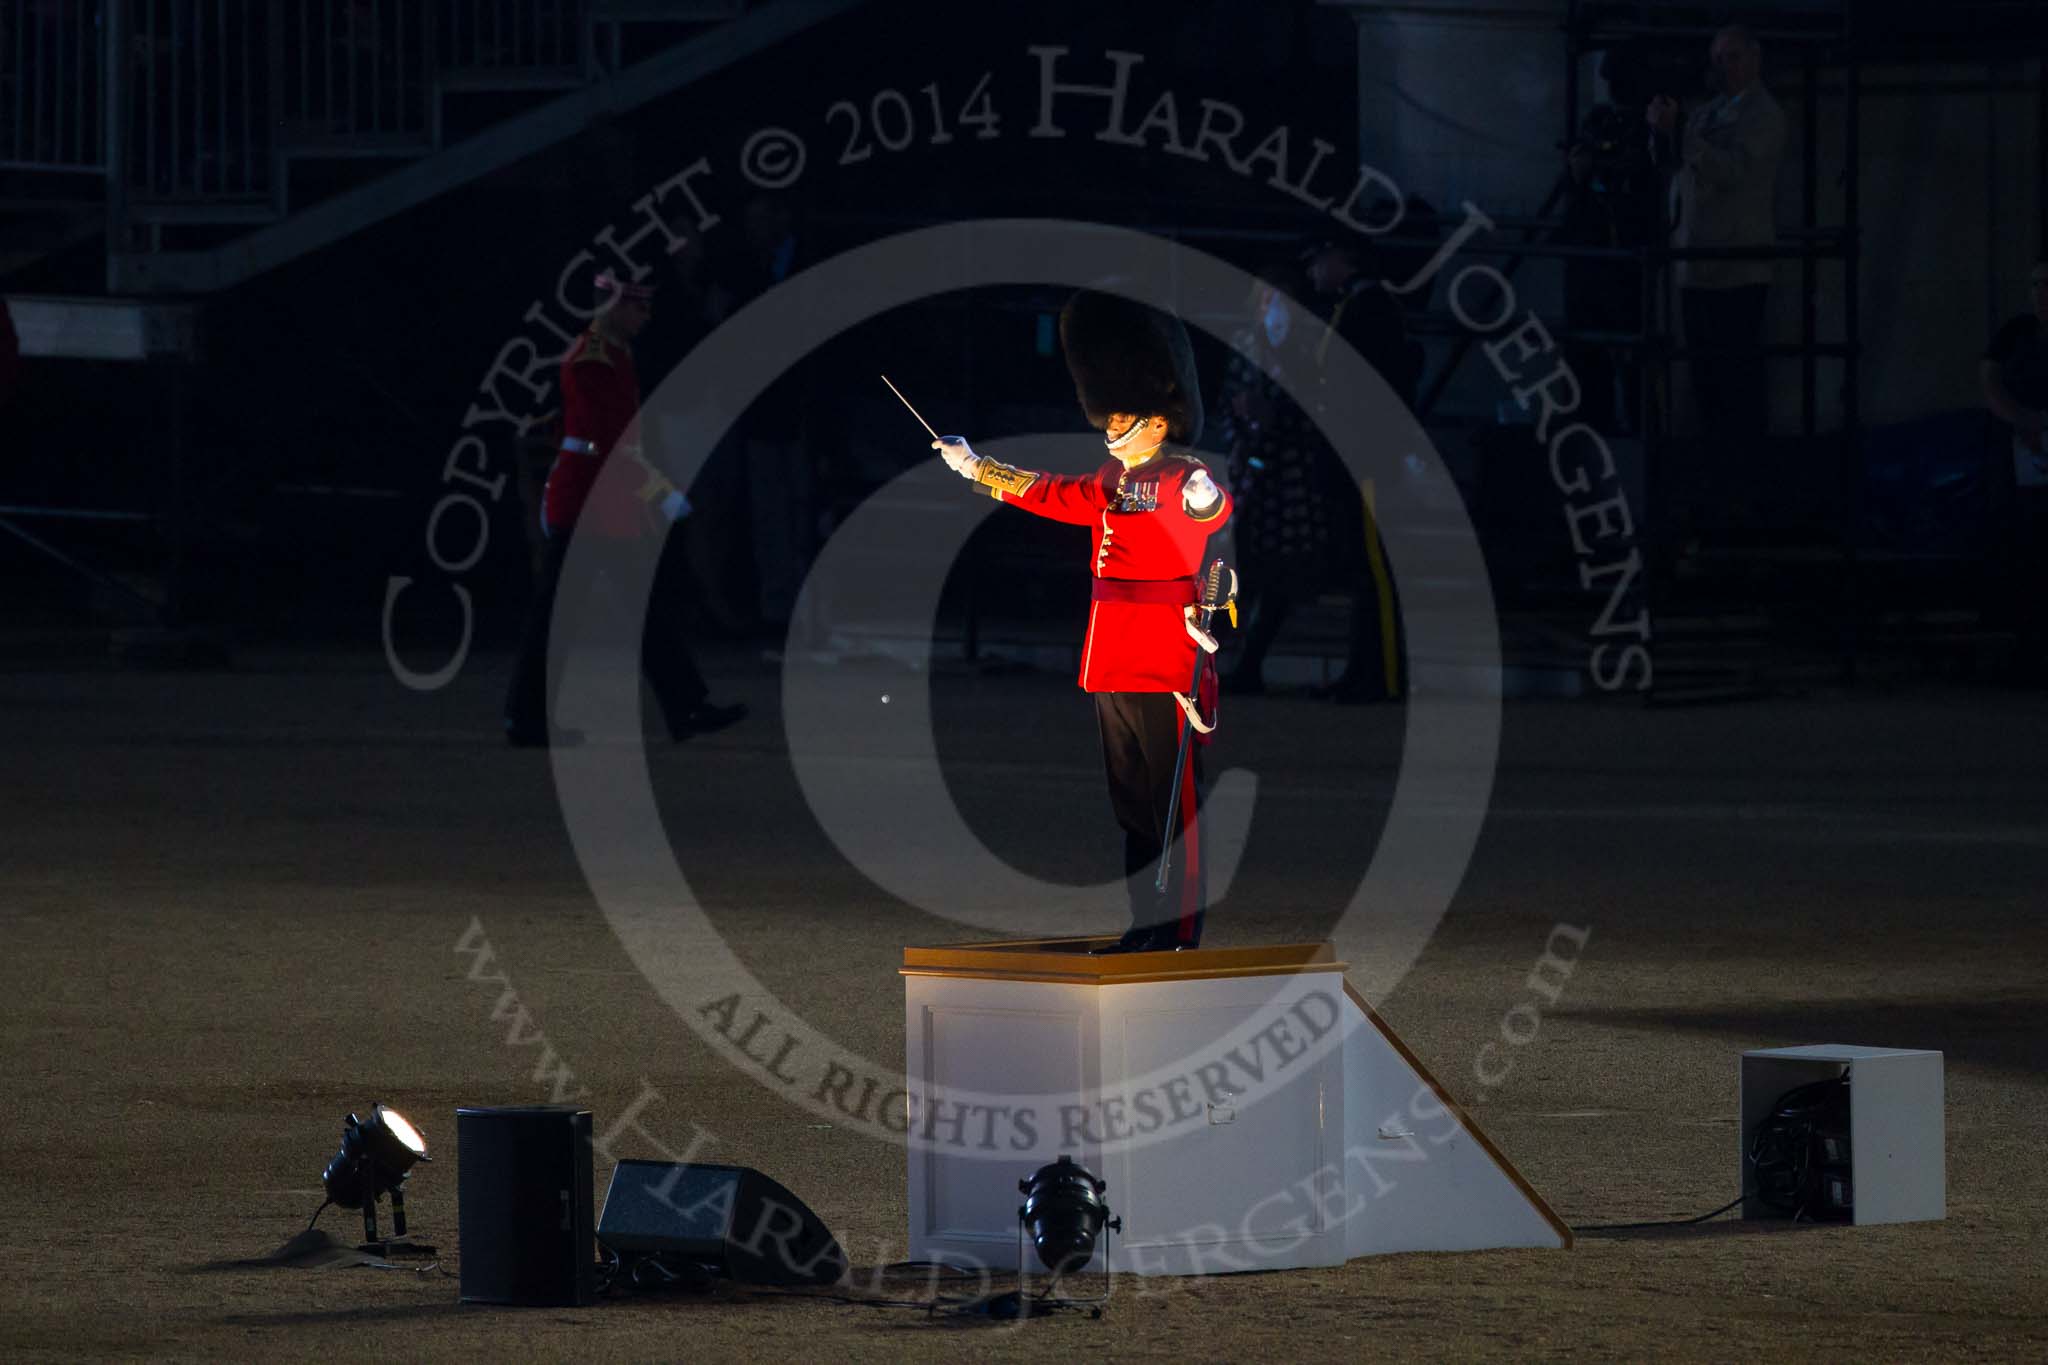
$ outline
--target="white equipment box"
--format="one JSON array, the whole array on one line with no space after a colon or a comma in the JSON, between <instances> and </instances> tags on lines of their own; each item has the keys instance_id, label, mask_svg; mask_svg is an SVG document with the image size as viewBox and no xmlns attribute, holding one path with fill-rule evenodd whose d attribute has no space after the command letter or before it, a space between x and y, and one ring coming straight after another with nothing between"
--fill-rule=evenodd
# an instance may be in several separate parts
<instances>
[{"instance_id":1,"label":"white equipment box","mask_svg":"<svg viewBox=\"0 0 2048 1365\"><path fill-rule=\"evenodd\" d=\"M1945 1219L1944 1057L1941 1052L1844 1045L1812 1045L1745 1052L1740 1061L1740 1120L1739 1177L1746 1195L1742 1209L1745 1220L1779 1216L1755 1197L1747 1159L1752 1134L1780 1097L1798 1085L1849 1076L1850 1160L1854 1224L1873 1224Z\"/></svg>"}]
</instances>

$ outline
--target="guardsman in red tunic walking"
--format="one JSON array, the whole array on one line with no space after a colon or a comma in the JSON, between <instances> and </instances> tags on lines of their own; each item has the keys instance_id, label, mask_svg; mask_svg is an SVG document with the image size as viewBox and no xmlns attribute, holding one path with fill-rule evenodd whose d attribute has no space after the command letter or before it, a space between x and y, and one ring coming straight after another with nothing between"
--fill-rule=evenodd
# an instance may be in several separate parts
<instances>
[{"instance_id":1,"label":"guardsman in red tunic walking","mask_svg":"<svg viewBox=\"0 0 2048 1365\"><path fill-rule=\"evenodd\" d=\"M1199 833L1199 765L1191 751L1175 800L1174 781L1183 728L1196 716L1213 717L1213 687L1205 680L1206 697L1185 695L1197 662L1195 607L1205 546L1230 516L1231 500L1202 462L1179 448L1199 436L1202 409L1190 342L1181 321L1119 296L1084 289L1069 301L1059 318L1062 345L1084 415L1104 435L1110 457L1093 475L1065 476L1020 470L974 453L964 438L946 437L934 443L948 465L997 499L1044 517L1091 528L1092 599L1078 682L1094 699L1112 806L1123 831L1133 924L1117 946L1130 952L1193 948L1199 944L1206 906ZM1174 855L1163 896L1155 891L1152 873L1165 847L1169 808L1175 808Z\"/></svg>"},{"instance_id":2,"label":"guardsman in red tunic walking","mask_svg":"<svg viewBox=\"0 0 2048 1365\"><path fill-rule=\"evenodd\" d=\"M551 741L547 710L549 630L571 533L629 542L648 532L666 536L667 526L690 512L689 500L642 456L636 422L641 396L630 344L652 317L654 289L619 279L607 271L596 278L598 312L564 358L560 376L563 436L542 495L541 522L546 542L506 702L504 720L508 741L516 747L544 747ZM674 582L682 557L666 537L643 626L640 664L675 740L727 726L746 715L744 705L717 706L707 703L708 690L682 631ZM600 471L614 457L640 464L645 477L605 492L597 487ZM573 742L575 735L559 734L553 742Z\"/></svg>"}]
</instances>

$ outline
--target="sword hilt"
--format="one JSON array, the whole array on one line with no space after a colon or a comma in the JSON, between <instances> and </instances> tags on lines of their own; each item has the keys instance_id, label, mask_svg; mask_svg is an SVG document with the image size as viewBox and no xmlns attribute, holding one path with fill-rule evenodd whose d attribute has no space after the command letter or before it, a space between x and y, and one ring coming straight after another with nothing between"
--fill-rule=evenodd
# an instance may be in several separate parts
<instances>
[{"instance_id":1,"label":"sword hilt","mask_svg":"<svg viewBox=\"0 0 2048 1365\"><path fill-rule=\"evenodd\" d=\"M1216 611L1227 608L1233 628L1237 623L1236 603L1238 584L1236 572L1219 556L1211 565L1203 585L1197 608L1201 615L1201 624L1206 628ZM1229 586L1227 592L1222 585L1227 574Z\"/></svg>"}]
</instances>

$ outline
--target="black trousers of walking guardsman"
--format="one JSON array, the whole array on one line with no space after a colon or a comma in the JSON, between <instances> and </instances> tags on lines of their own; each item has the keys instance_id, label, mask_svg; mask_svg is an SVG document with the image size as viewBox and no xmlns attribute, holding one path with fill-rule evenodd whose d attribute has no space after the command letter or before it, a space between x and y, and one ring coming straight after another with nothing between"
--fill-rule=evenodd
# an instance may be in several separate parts
<instances>
[{"instance_id":1,"label":"black trousers of walking guardsman","mask_svg":"<svg viewBox=\"0 0 2048 1365\"><path fill-rule=\"evenodd\" d=\"M640 669L653 691L672 734L685 733L689 714L703 703L709 690L690 649L679 614L685 600L687 568L678 536L666 536L642 623ZM505 704L504 721L507 732L516 736L543 737L548 729L550 627L559 595L560 580L570 541L567 535L548 539L536 579Z\"/></svg>"},{"instance_id":2,"label":"black trousers of walking guardsman","mask_svg":"<svg viewBox=\"0 0 2048 1365\"><path fill-rule=\"evenodd\" d=\"M1164 895L1155 890L1156 873L1164 842L1184 715L1172 693L1100 692L1093 693L1112 806L1124 834L1126 877L1134 929L1153 928L1179 946L1192 947L1200 942L1207 893L1199 833L1199 744L1192 744L1182 778L1173 854Z\"/></svg>"}]
</instances>

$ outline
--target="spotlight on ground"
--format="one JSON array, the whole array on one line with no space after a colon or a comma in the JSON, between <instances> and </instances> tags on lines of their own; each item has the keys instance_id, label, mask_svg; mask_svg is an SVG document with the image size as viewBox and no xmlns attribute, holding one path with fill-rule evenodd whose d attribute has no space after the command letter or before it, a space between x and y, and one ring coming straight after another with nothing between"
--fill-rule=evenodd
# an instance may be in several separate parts
<instances>
[{"instance_id":1,"label":"spotlight on ground","mask_svg":"<svg viewBox=\"0 0 2048 1365\"><path fill-rule=\"evenodd\" d=\"M426 1253L432 1250L406 1244L404 1185L411 1169L417 1162L430 1161L422 1133L400 1114L378 1102L366 1122L352 1112L345 1118L341 1148L325 1167L322 1178L326 1198L313 1220L329 1205L362 1210L366 1249L388 1253L403 1249ZM391 1199L394 1238L381 1241L377 1232L376 1201L388 1193Z\"/></svg>"},{"instance_id":2,"label":"spotlight on ground","mask_svg":"<svg viewBox=\"0 0 2048 1365\"><path fill-rule=\"evenodd\" d=\"M1057 1278L1081 1270L1094 1255L1097 1242L1110 1213L1103 1199L1107 1185L1065 1155L1041 1168L1018 1185L1026 1200L1018 1213L1041 1264Z\"/></svg>"},{"instance_id":3,"label":"spotlight on ground","mask_svg":"<svg viewBox=\"0 0 2048 1365\"><path fill-rule=\"evenodd\" d=\"M1122 1219L1112 1218L1104 1197L1108 1185L1065 1155L1018 1183L1025 1200L1018 1210L1018 1289L986 1301L981 1310L998 1318L1028 1317L1064 1309L1088 1309L1098 1318L1110 1292L1108 1260L1105 1256L1105 1282L1101 1297L1079 1300L1056 1296L1063 1278L1078 1274L1092 1259L1104 1230L1122 1231ZM1040 1263L1052 1274L1050 1284L1036 1296L1028 1295L1023 1243L1028 1237Z\"/></svg>"}]
</instances>

